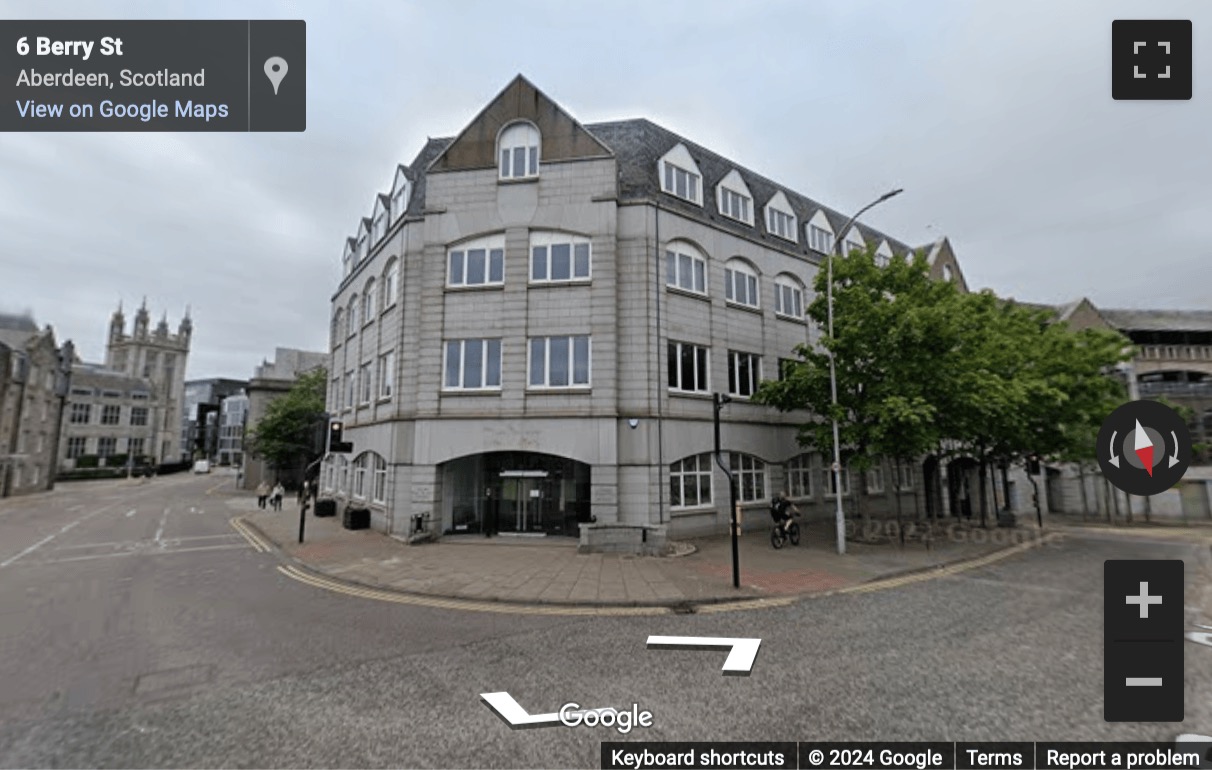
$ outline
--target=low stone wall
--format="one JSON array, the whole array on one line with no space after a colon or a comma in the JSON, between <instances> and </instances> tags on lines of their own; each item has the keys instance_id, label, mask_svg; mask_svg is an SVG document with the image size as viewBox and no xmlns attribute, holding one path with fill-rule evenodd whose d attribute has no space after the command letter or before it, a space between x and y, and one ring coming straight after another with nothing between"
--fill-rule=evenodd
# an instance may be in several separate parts
<instances>
[{"instance_id":1,"label":"low stone wall","mask_svg":"<svg viewBox=\"0 0 1212 770\"><path fill-rule=\"evenodd\" d=\"M669 549L666 526L658 525L583 523L580 527L580 541L578 545L578 553L603 553L616 552L655 556L665 555Z\"/></svg>"}]
</instances>

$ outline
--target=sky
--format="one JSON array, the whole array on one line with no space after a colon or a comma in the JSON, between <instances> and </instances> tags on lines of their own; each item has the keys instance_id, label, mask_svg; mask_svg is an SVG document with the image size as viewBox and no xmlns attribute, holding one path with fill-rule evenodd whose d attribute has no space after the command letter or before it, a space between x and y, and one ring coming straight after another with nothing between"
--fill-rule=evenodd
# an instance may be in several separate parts
<instances>
[{"instance_id":1,"label":"sky","mask_svg":"<svg viewBox=\"0 0 1212 770\"><path fill-rule=\"evenodd\" d=\"M855 210L893 187L906 191L864 217L864 222L912 245L950 237L969 285L1026 301L1062 303L1084 296L1103 307L1211 309L1212 305L1212 85L1212 3L1159 0L981 0L795 0L571 3L552 1L106 2L0 0L0 19L302 19L307 22L308 128L304 133L0 134L0 312L31 312L92 362L102 360L108 320L121 300L129 322L145 295L154 325L165 312L174 330L188 305L195 326L187 378L246 377L279 346L326 351L331 297L339 283L341 250L380 192L389 191L396 163L411 161L429 136L454 136L519 72L583 123L643 116L838 211ZM1194 98L1183 102L1114 101L1110 96L1111 22L1135 18L1192 19L1194 34Z\"/></svg>"}]
</instances>

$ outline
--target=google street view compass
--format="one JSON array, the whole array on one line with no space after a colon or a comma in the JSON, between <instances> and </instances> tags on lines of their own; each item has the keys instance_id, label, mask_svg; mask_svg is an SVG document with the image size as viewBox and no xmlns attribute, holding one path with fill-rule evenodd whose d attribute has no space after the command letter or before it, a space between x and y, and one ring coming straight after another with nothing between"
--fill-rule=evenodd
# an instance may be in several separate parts
<instances>
[{"instance_id":1,"label":"google street view compass","mask_svg":"<svg viewBox=\"0 0 1212 770\"><path fill-rule=\"evenodd\" d=\"M1187 425L1175 411L1157 401L1139 400L1122 405L1109 415L1102 424L1097 441L1097 457L1104 477L1114 486L1131 495L1146 496L1156 495L1171 488L1182 478L1190 463L1191 444Z\"/></svg>"}]
</instances>

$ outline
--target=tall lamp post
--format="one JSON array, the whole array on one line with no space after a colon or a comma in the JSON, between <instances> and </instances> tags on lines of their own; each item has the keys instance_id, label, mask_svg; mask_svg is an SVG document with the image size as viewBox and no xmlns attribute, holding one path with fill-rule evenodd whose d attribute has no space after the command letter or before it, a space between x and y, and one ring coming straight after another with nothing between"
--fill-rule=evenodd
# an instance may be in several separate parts
<instances>
[{"instance_id":1,"label":"tall lamp post","mask_svg":"<svg viewBox=\"0 0 1212 770\"><path fill-rule=\"evenodd\" d=\"M846 554L845 524L843 505L843 489L841 481L841 461L839 431L839 423L836 415L838 399L835 356L831 347L829 353L831 396L833 408L832 426L834 459L832 468L834 477L836 508L837 550L839 554ZM835 256L842 256L841 251L845 236L860 216L877 205L901 193L904 189L896 189L885 194L861 209L848 220L837 235L827 261L827 294L828 334L832 340L834 332L833 315L833 261Z\"/></svg>"},{"instance_id":2,"label":"tall lamp post","mask_svg":"<svg viewBox=\"0 0 1212 770\"><path fill-rule=\"evenodd\" d=\"M713 393L714 409L714 453L716 464L728 475L730 494L730 512L733 578L734 588L739 588L739 554L737 508L737 487L735 477L729 466L724 462L721 449L720 428L720 412L723 406L731 402L731 397L718 393Z\"/></svg>"}]
</instances>

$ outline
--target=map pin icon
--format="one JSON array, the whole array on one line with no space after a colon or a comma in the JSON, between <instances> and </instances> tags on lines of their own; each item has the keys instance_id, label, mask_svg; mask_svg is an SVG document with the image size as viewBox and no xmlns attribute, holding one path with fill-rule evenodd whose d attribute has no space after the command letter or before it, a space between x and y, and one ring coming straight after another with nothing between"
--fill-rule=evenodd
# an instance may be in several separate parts
<instances>
[{"instance_id":1,"label":"map pin icon","mask_svg":"<svg viewBox=\"0 0 1212 770\"><path fill-rule=\"evenodd\" d=\"M264 65L264 70L266 75L272 83L275 94L277 96L280 83L284 78L288 71L288 64L283 58L274 56L267 59Z\"/></svg>"}]
</instances>

